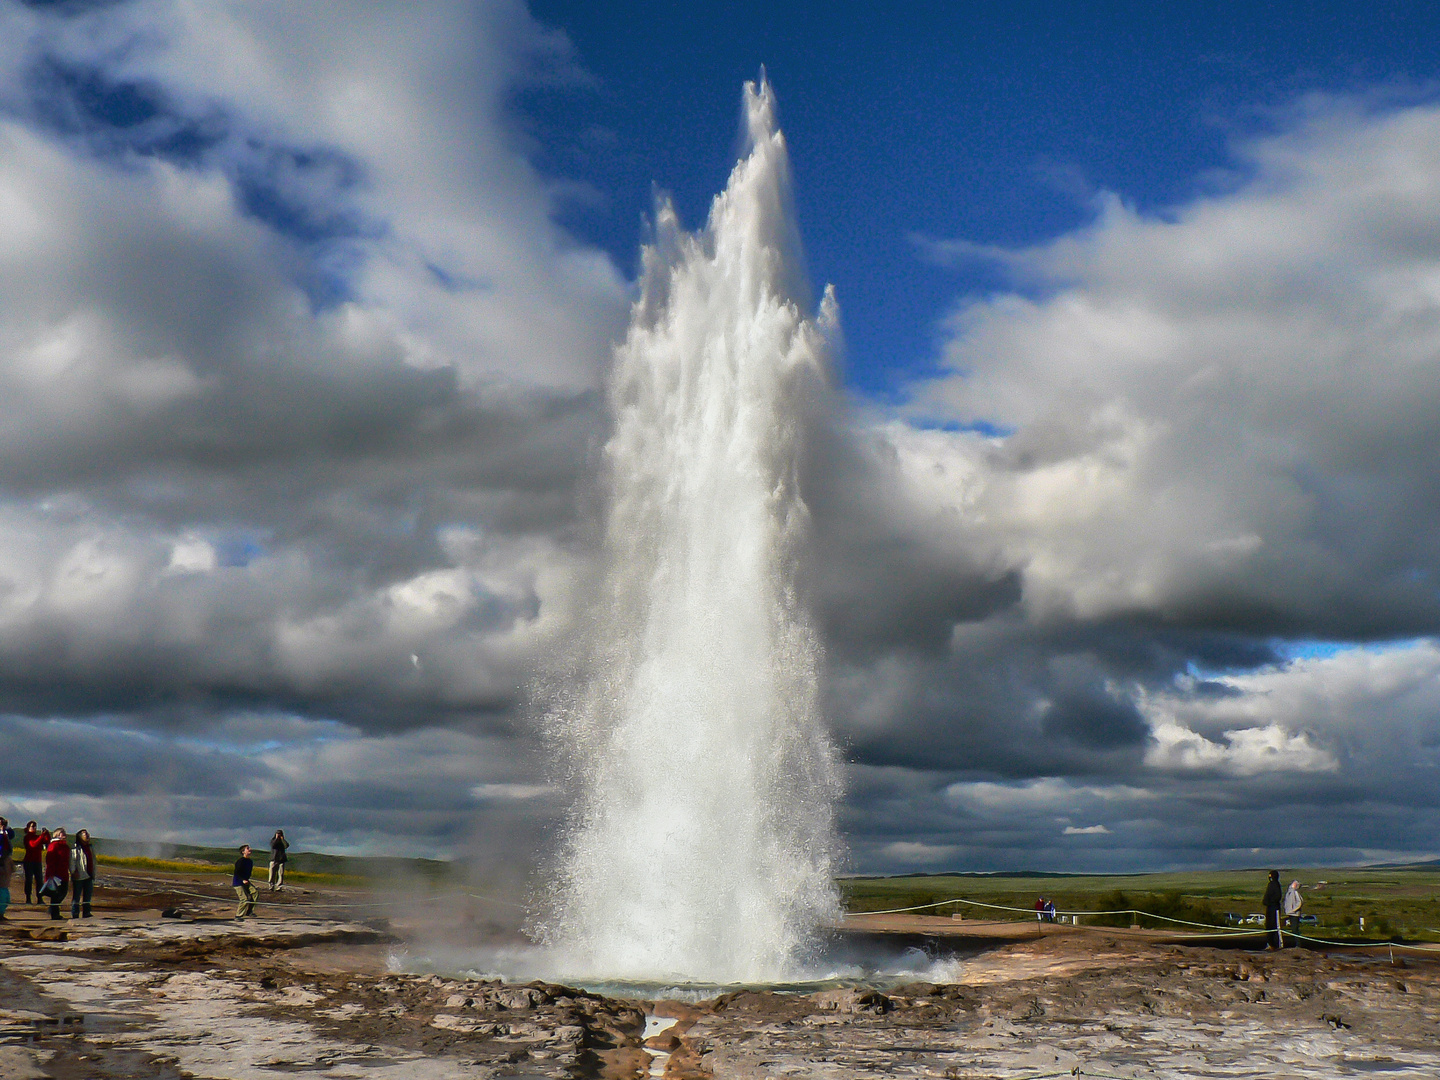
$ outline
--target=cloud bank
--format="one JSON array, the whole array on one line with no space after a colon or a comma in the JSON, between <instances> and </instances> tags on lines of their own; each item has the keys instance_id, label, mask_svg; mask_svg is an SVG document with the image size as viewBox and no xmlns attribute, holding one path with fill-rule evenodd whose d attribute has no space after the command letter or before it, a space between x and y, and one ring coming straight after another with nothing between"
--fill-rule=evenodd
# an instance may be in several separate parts
<instances>
[{"instance_id":1,"label":"cloud bank","mask_svg":"<svg viewBox=\"0 0 1440 1080\"><path fill-rule=\"evenodd\" d=\"M1438 619L1436 401L1440 399L1440 110L1428 105L1375 113L1348 101L1317 101L1288 119L1282 130L1236 148L1236 169L1220 189L1160 216L1142 216L1105 194L1089 227L1026 251L981 251L968 244L929 243L932 256L998 260L1015 283L1007 292L963 301L946 322L945 373L915 388L908 416L879 421L868 432L871 472L887 478L914 536L957 553L951 564L1011 590L990 612L934 621L902 647L854 649L836 702L864 756L943 775L1007 775L1021 792L1045 791L1044 812L1070 836L1097 836L1081 790L1049 784L1127 783L1145 791L1112 808L1141 817L1104 817L1112 865L1186 864L1263 853L1311 859L1436 852L1434 746L1440 735L1430 663ZM968 856L1010 865L1098 865L1085 847L1048 848L1034 831ZM1291 642L1337 641L1325 659L1292 659ZM1324 825L1302 843L1283 817L1309 811ZM945 589L944 577L928 570L909 587ZM1226 837L1226 806L1251 822ZM970 815L950 816L958 841ZM1190 850L1198 830L1208 853Z\"/></svg>"},{"instance_id":2,"label":"cloud bank","mask_svg":"<svg viewBox=\"0 0 1440 1080\"><path fill-rule=\"evenodd\" d=\"M433 758L408 732L457 730L488 738L492 768L527 773L512 715L537 655L565 631L581 551L573 535L576 495L599 424L595 392L628 303L628 287L604 256L576 245L551 220L564 192L531 169L509 101L518 86L583 79L562 36L537 26L519 4L317 5L139 3L0 7L0 533L0 712L31 724L30 741L83 757L98 731L135 750L124 771L149 778L152 793L220 800L176 829L240 825L223 799L247 800L274 816L304 787L307 807L331 804L280 761L231 745L206 756L223 772L268 778L257 786L213 785L174 736L205 738L243 714L271 724L340 723L352 755L311 762L368 789L376 806L425 788L424 767L397 789L363 764L362 745ZM13 801L83 790L60 768L23 770L5 789ZM355 827L335 820L315 831L358 843ZM465 814L482 762L448 807ZM281 738L297 762L312 754L305 739ZM131 778L116 777L91 796L119 795Z\"/></svg>"},{"instance_id":3,"label":"cloud bank","mask_svg":"<svg viewBox=\"0 0 1440 1080\"><path fill-rule=\"evenodd\" d=\"M526 688L555 671L591 577L589 515L602 386L632 295L622 273L555 223L586 178L544 176L516 94L541 85L590 92L580 57L517 3L191 5L177 0L38 6L0 3L0 727L26 752L6 764L0 811L87 823L98 833L226 840L283 826L303 844L424 854L485 845L517 858L537 845L558 803L525 725ZM990 260L1010 283L994 295L961 297L944 321L943 367L897 407L857 400L814 435L805 484L816 522L814 585L829 651L828 713L852 763L845 819L856 869L1115 869L1389 858L1440 854L1436 783L1440 540L1440 107L1377 108L1339 99L1312 101L1235 150L1233 169L1191 201L1148 216L1105 194L1087 227L1022 251L927 240L930 258Z\"/></svg>"}]
</instances>

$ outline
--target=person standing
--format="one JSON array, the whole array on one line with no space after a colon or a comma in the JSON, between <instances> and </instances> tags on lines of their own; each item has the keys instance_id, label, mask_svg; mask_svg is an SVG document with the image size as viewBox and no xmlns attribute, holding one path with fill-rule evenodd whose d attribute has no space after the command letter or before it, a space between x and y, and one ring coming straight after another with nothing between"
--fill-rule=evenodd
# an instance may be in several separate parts
<instances>
[{"instance_id":1,"label":"person standing","mask_svg":"<svg viewBox=\"0 0 1440 1080\"><path fill-rule=\"evenodd\" d=\"M6 921L5 913L10 903L10 884L14 868L14 850L13 839L12 835L6 835L10 830L0 830L0 921Z\"/></svg>"},{"instance_id":2,"label":"person standing","mask_svg":"<svg viewBox=\"0 0 1440 1080\"><path fill-rule=\"evenodd\" d=\"M72 894L71 899L71 918L92 918L91 908L95 873L95 858L88 830L82 828L77 832L71 856L70 870Z\"/></svg>"},{"instance_id":3,"label":"person standing","mask_svg":"<svg viewBox=\"0 0 1440 1080\"><path fill-rule=\"evenodd\" d=\"M41 895L48 899L50 920L62 919L59 905L65 898L68 891L71 865L71 852L64 827L56 827L46 850L44 866L45 880Z\"/></svg>"},{"instance_id":4,"label":"person standing","mask_svg":"<svg viewBox=\"0 0 1440 1080\"><path fill-rule=\"evenodd\" d=\"M26 824L22 839L22 862L26 903L40 903L40 891L43 886L43 867L46 843L36 821L32 820ZM34 900L32 901L32 882L34 890Z\"/></svg>"},{"instance_id":5,"label":"person standing","mask_svg":"<svg viewBox=\"0 0 1440 1080\"><path fill-rule=\"evenodd\" d=\"M1283 908L1286 923L1292 933L1298 933L1299 927L1299 916L1303 901L1300 890L1300 884L1298 880L1292 880L1285 895Z\"/></svg>"},{"instance_id":6,"label":"person standing","mask_svg":"<svg viewBox=\"0 0 1440 1080\"><path fill-rule=\"evenodd\" d=\"M253 861L251 857L252 848L247 844L240 847L240 857L235 863L232 883L239 901L236 915L237 919L253 916L258 893L251 881L253 873Z\"/></svg>"},{"instance_id":7,"label":"person standing","mask_svg":"<svg viewBox=\"0 0 1440 1080\"><path fill-rule=\"evenodd\" d=\"M1267 933L1267 947L1276 950L1283 948L1283 941L1280 926L1280 919L1282 907L1282 891L1279 870L1271 870L1263 899L1265 914L1265 926Z\"/></svg>"},{"instance_id":8,"label":"person standing","mask_svg":"<svg viewBox=\"0 0 1440 1080\"><path fill-rule=\"evenodd\" d=\"M271 853L268 874L268 883L271 891L283 891L284 876L287 859L287 850L289 846L282 829L277 829L270 843Z\"/></svg>"}]
</instances>

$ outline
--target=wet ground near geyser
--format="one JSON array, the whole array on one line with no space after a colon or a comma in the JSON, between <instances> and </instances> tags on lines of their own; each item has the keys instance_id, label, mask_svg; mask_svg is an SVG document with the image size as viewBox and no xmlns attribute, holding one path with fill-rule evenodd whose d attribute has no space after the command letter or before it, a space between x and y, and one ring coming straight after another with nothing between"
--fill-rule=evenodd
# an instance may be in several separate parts
<instances>
[{"instance_id":1,"label":"wet ground near geyser","mask_svg":"<svg viewBox=\"0 0 1440 1080\"><path fill-rule=\"evenodd\" d=\"M407 950L405 921L347 921L338 894L328 916L318 893L241 924L223 918L163 919L139 891L87 921L53 924L22 904L0 935L0 1079L160 1077L349 1077L353 1078L546 1077L1030 1077L1047 1074L1135 1077L1434 1077L1440 1074L1440 965L1429 959L1329 955L1301 950L1270 954L1145 942L1099 931L974 946L965 959L933 968L947 980L886 987L839 987L806 994L744 991L697 1002L622 999L543 982L526 985L390 971L389 958Z\"/></svg>"}]
</instances>

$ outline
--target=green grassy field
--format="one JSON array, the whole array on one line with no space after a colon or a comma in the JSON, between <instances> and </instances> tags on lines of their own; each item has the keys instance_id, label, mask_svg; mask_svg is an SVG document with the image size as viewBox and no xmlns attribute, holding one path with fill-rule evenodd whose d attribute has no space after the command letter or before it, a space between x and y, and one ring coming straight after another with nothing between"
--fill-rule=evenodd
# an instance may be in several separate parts
<instances>
[{"instance_id":1,"label":"green grassy field","mask_svg":"<svg viewBox=\"0 0 1440 1080\"><path fill-rule=\"evenodd\" d=\"M438 860L389 857L360 857L298 851L291 849L285 879L297 883L326 884L363 884L374 881L392 882L398 879L415 879L428 884L439 884L450 880L454 870L451 864ZM96 855L101 864L136 870L229 874L238 856L238 849L175 844L148 844L95 838ZM253 857L258 878L263 879L268 865L268 848L255 847Z\"/></svg>"},{"instance_id":2,"label":"green grassy field","mask_svg":"<svg viewBox=\"0 0 1440 1080\"><path fill-rule=\"evenodd\" d=\"M845 878L838 882L845 907L853 913L940 903L922 914L950 915L959 912L969 917L1031 920L1037 896L1046 896L1061 910L1088 912L1133 908L1159 916L1223 927L1228 912L1242 917L1260 911L1266 876L1264 870L1132 875L931 875ZM1337 940L1440 941L1440 865L1389 868L1322 868L1282 871L1282 884L1298 878L1305 887L1303 913L1317 916L1320 924L1305 931L1314 936ZM465 868L439 860L334 855L291 850L286 880L316 884L360 884L404 880L435 887L462 880ZM96 838L96 850L101 863L125 868L228 874L238 853L233 849L174 844L150 845ZM1130 925L1130 916L1090 915L1080 920L1087 925ZM995 911L952 902L959 899L1018 908L1022 911ZM263 878L269 850L256 848L257 873ZM1141 916L1141 926L1174 929L1176 924Z\"/></svg>"},{"instance_id":3,"label":"green grassy field","mask_svg":"<svg viewBox=\"0 0 1440 1080\"><path fill-rule=\"evenodd\" d=\"M1058 909L1084 912L1132 908L1158 915L1223 926L1228 912L1242 917L1260 911L1267 874L1262 870L1114 876L1022 875L933 875L881 878L847 878L838 883L848 911L874 911L960 899L1027 909L1023 912L993 911L950 902L924 914L950 915L958 911L967 917L1033 919L1033 906L1040 895L1052 900ZM1302 913L1318 916L1319 925L1304 932L1333 939L1440 941L1440 866L1410 868L1324 869L1282 870L1282 885L1296 878L1304 884ZM1130 925L1129 916L1092 916L1080 919L1088 925ZM1175 926L1159 920L1141 917L1139 925L1151 927Z\"/></svg>"}]
</instances>

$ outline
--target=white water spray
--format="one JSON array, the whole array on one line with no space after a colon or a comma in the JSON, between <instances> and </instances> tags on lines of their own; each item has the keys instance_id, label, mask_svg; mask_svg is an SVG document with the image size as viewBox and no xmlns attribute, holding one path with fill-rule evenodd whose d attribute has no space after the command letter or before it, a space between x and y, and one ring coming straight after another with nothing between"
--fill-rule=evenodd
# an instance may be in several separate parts
<instances>
[{"instance_id":1,"label":"white water spray","mask_svg":"<svg viewBox=\"0 0 1440 1080\"><path fill-rule=\"evenodd\" d=\"M606 593L591 635L593 677L581 699L554 720L563 741L574 750L581 789L544 938L570 972L593 977L722 983L779 981L794 977L821 924L835 915L833 810L839 791L839 765L820 718L818 680L821 650L799 587L810 518L797 481L806 418L822 397L827 377L826 341L837 315L830 291L811 320L789 196L789 164L770 86L744 87L749 146L699 234L686 234L668 204L658 207L654 243L644 250L641 290L626 341L617 350L610 400L615 426L607 451Z\"/></svg>"}]
</instances>

